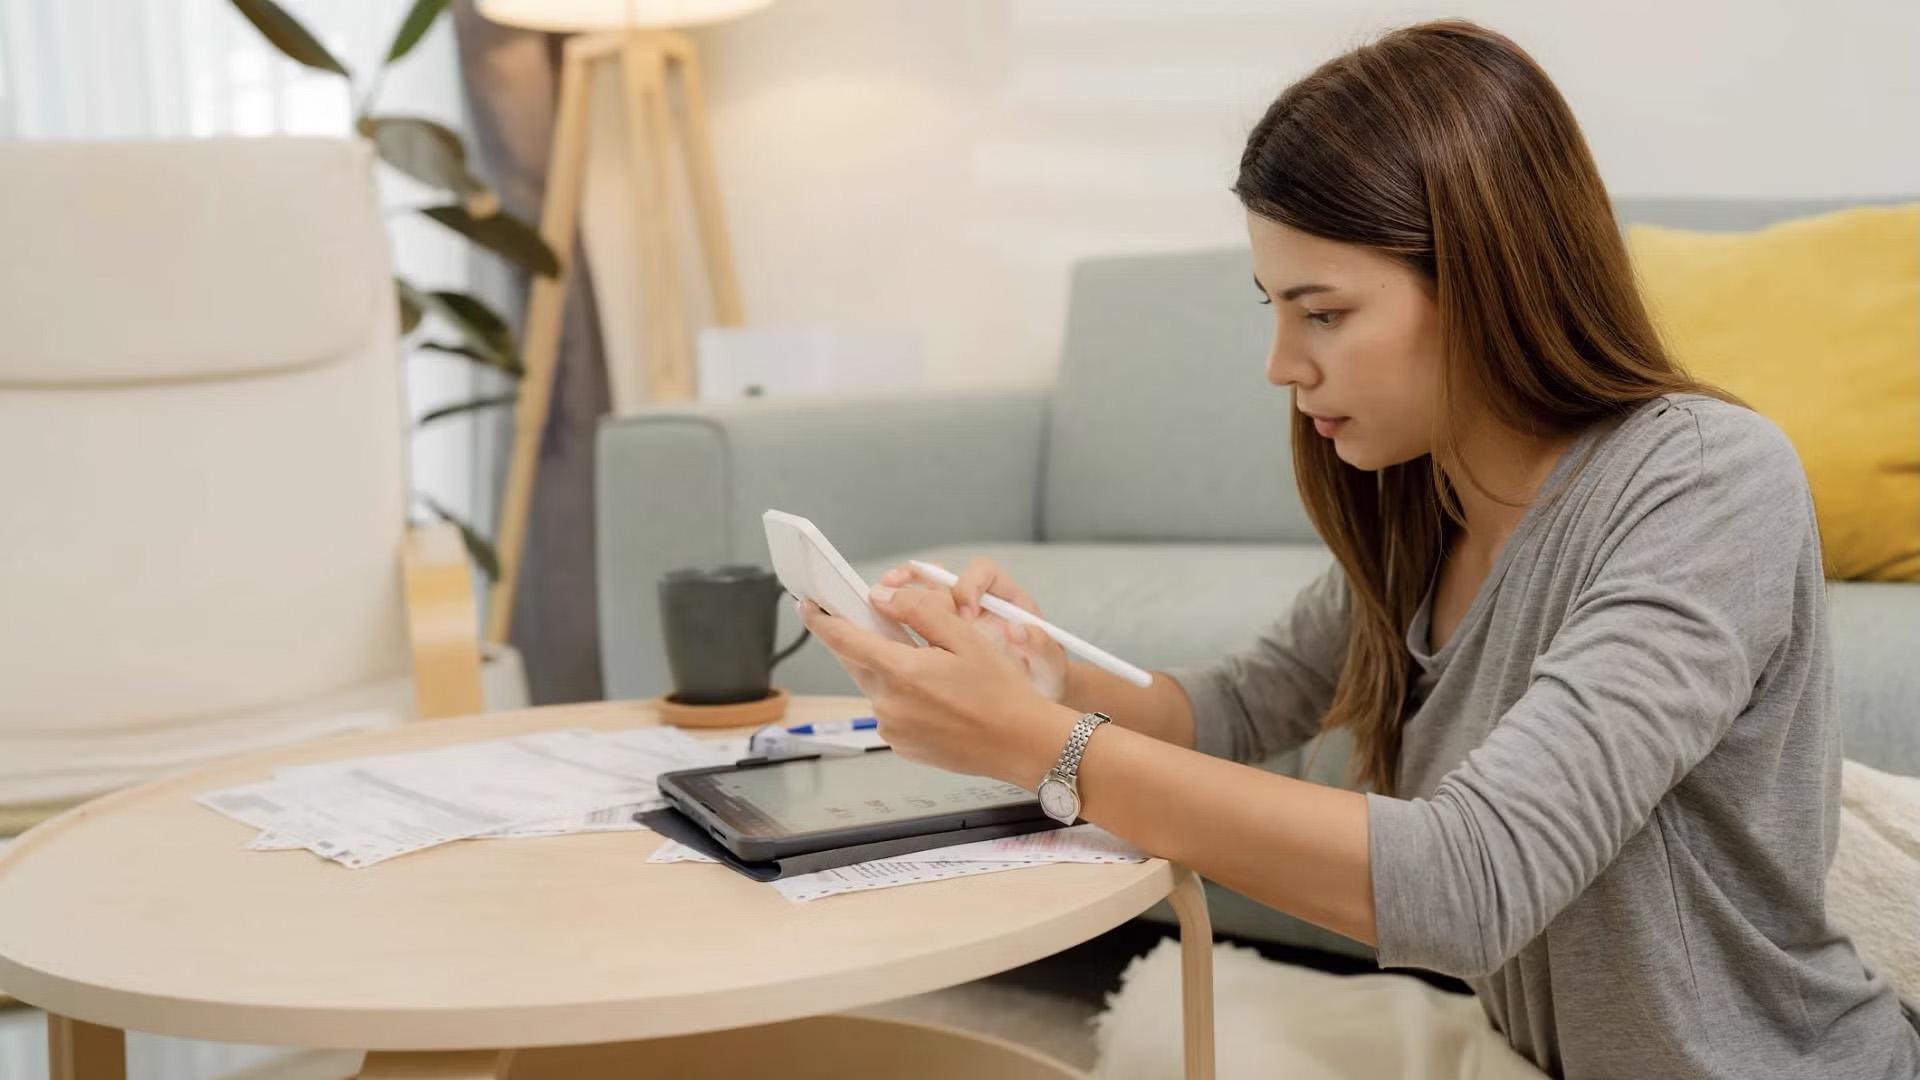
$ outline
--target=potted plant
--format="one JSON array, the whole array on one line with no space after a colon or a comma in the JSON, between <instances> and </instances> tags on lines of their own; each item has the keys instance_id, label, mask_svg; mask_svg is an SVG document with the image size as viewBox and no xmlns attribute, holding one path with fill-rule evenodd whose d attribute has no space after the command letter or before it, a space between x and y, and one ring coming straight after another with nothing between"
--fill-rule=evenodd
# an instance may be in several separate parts
<instances>
[{"instance_id":1,"label":"potted plant","mask_svg":"<svg viewBox=\"0 0 1920 1080\"><path fill-rule=\"evenodd\" d=\"M381 162L445 196L442 202L408 209L459 235L532 275L552 276L558 273L557 258L533 226L501 210L497 196L469 170L464 141L450 128L426 117L380 114L375 108L386 69L408 56L448 6L450 0L415 0L400 23L381 63L360 80L296 19L272 0L230 0L233 6L283 55L307 67L340 76L354 106L354 130L373 145ZM509 323L484 301L466 292L422 287L396 276L395 285L402 338L411 348L460 357L514 381L523 374L517 342ZM458 529L472 560L490 582L498 577L498 560L486 532L423 493L414 491L413 501ZM421 427L468 413L513 405L517 396L511 389L436 408L414 421Z\"/></svg>"}]
</instances>

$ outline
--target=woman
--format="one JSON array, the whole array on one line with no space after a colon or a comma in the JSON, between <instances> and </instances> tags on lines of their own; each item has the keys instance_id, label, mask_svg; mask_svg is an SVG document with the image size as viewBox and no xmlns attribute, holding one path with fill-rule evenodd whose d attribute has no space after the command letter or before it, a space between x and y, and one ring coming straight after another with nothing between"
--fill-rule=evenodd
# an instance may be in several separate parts
<instances>
[{"instance_id":1,"label":"woman","mask_svg":"<svg viewBox=\"0 0 1920 1080\"><path fill-rule=\"evenodd\" d=\"M1544 72L1509 39L1464 22L1436 22L1396 32L1328 63L1283 93L1250 133L1234 190L1246 208L1258 294L1276 310L1268 380L1292 391L1296 482L1335 562L1249 650L1206 667L1165 672L1144 689L1067 658L1052 641L979 613L983 591L1033 609L1028 595L993 564L977 560L951 589L909 588L910 570L889 571L872 600L934 646L920 650L878 639L808 605L802 616L856 677L898 753L1035 789L1077 729L1088 737L1078 771L1079 814L1111 832L1275 907L1377 947L1383 966L1421 966L1467 979L1512 1047L1550 1073L1572 1077L1912 1077L1920 1072L1920 1036L1891 989L1826 918L1823 885L1837 830L1839 761L1819 543L1806 478L1791 444L1771 422L1685 375L1663 351L1636 292L1606 193L1572 115ZM1245 766L1333 727L1350 730L1363 792L1322 787Z\"/></svg>"}]
</instances>

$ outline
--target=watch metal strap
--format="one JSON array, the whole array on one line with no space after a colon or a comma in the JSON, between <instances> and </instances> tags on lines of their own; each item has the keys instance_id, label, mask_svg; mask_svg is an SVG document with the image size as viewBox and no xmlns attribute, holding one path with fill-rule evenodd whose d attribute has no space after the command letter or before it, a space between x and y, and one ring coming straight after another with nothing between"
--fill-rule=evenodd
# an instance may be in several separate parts
<instances>
[{"instance_id":1,"label":"watch metal strap","mask_svg":"<svg viewBox=\"0 0 1920 1080\"><path fill-rule=\"evenodd\" d=\"M1111 718L1100 712L1087 712L1079 719L1072 730L1055 770L1069 778L1077 778L1077 771L1081 758L1094 730L1102 724L1111 722Z\"/></svg>"}]
</instances>

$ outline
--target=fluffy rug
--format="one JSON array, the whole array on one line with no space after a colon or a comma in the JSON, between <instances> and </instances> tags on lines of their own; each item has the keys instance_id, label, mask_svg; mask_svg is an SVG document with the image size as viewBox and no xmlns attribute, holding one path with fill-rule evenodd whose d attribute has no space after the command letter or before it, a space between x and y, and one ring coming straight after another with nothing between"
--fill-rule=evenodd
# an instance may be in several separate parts
<instances>
[{"instance_id":1,"label":"fluffy rug","mask_svg":"<svg viewBox=\"0 0 1920 1080\"><path fill-rule=\"evenodd\" d=\"M1909 1008L1920 1013L1920 779L1888 774L1848 759L1843 764L1842 805L1837 852L1826 881L1829 918L1852 937L1857 948L1870 967L1887 975Z\"/></svg>"},{"instance_id":2,"label":"fluffy rug","mask_svg":"<svg viewBox=\"0 0 1920 1080\"><path fill-rule=\"evenodd\" d=\"M1410 1080L1539 1080L1544 1075L1512 1051L1489 1024L1474 998L1444 992L1410 976L1389 974L1340 976L1267 960L1252 949L1221 943L1213 950L1217 1080L1287 1077L1291 1080L1352 1080L1394 1077ZM1182 1075L1179 945L1171 938L1132 962L1122 975L1122 988L1107 997L1108 1009L1095 1019L1098 1056L1094 1080L1161 1080Z\"/></svg>"}]
</instances>

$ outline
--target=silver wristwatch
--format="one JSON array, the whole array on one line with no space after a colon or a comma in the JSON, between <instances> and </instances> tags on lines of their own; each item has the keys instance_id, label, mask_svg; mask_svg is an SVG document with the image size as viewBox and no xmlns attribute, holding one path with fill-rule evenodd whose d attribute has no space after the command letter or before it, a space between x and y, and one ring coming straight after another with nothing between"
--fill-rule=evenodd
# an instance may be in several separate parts
<instances>
[{"instance_id":1,"label":"silver wristwatch","mask_svg":"<svg viewBox=\"0 0 1920 1080\"><path fill-rule=\"evenodd\" d=\"M1089 712L1080 717L1071 731L1061 754L1054 767L1042 779L1036 791L1043 810L1048 816L1070 826L1079 817L1080 801L1077 790L1077 772L1082 756L1094 730L1101 725L1111 722L1111 718L1099 712Z\"/></svg>"}]
</instances>

